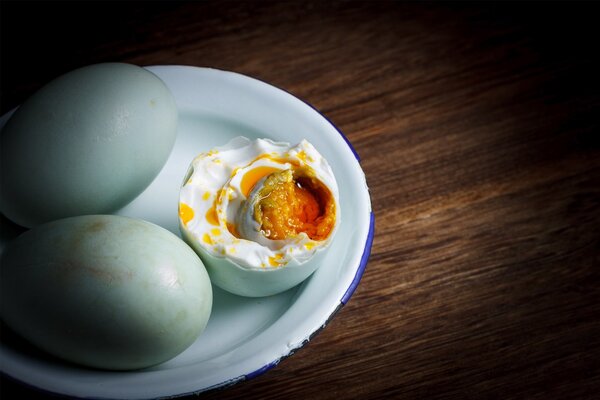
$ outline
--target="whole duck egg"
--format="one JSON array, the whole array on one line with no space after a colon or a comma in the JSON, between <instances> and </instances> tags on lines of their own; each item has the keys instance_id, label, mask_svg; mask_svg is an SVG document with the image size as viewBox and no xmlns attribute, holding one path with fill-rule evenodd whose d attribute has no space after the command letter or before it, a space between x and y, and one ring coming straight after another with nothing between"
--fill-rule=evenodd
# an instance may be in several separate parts
<instances>
[{"instance_id":1,"label":"whole duck egg","mask_svg":"<svg viewBox=\"0 0 600 400\"><path fill-rule=\"evenodd\" d=\"M17 333L38 347L61 358L87 366L105 369L122 370L142 368L158 364L170 359L183 351L193 343L205 328L212 309L212 289L208 275L200 259L183 241L169 231L143 220L111 215L91 215L63 219L40 225L26 232L8 244L0 260L0 303L2 320Z\"/></svg>"},{"instance_id":2,"label":"whole duck egg","mask_svg":"<svg viewBox=\"0 0 600 400\"><path fill-rule=\"evenodd\" d=\"M0 210L7 218L20 225L28 227L56 219L78 215L110 213L130 202L146 188L158 174L166 162L175 142L178 114L174 98L164 83L155 75L141 67L122 63L105 63L87 66L62 75L41 88L22 104L10 118L1 133L0 157L2 189L0 195Z\"/></svg>"}]
</instances>

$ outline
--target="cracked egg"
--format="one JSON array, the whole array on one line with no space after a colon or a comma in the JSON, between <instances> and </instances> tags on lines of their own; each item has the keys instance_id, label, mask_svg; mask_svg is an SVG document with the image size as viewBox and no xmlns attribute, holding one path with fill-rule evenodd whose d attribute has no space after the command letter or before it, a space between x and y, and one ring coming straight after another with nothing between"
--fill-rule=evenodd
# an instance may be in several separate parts
<instances>
[{"instance_id":1,"label":"cracked egg","mask_svg":"<svg viewBox=\"0 0 600 400\"><path fill-rule=\"evenodd\" d=\"M339 223L339 197L337 184L329 164L306 139L295 145L263 139L251 140L239 136L226 145L198 155L192 162L180 192L179 215L180 228L183 238L202 258L214 284L234 294L253 297L272 295L288 289L302 282L318 268L325 250L331 242Z\"/></svg>"}]
</instances>

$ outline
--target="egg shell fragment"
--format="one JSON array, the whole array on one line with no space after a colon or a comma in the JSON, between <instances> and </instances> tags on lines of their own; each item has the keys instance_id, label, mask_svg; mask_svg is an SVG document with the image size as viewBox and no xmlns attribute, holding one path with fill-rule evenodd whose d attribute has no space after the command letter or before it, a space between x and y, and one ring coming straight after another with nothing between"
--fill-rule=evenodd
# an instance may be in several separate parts
<instances>
[{"instance_id":1,"label":"egg shell fragment","mask_svg":"<svg viewBox=\"0 0 600 400\"><path fill-rule=\"evenodd\" d=\"M104 63L79 68L54 79L31 96L12 115L2 130L0 152L2 190L0 194L0 209L5 216L21 226L30 227L53 220L78 215L110 213L128 204L144 190L158 174L166 162L175 142L177 127L178 113L174 98L168 88L156 75L145 69L134 65L121 63Z\"/></svg>"},{"instance_id":2,"label":"egg shell fragment","mask_svg":"<svg viewBox=\"0 0 600 400\"><path fill-rule=\"evenodd\" d=\"M95 215L68 218L41 225L23 234L9 244L2 254L0 270L0 301L2 319L17 333L40 348L61 358L87 366L105 369L124 370L143 368L158 364L173 358L192 344L206 327L212 308L212 289L208 275L200 259L185 243L172 233L158 226L142 220L112 215Z\"/></svg>"}]
</instances>

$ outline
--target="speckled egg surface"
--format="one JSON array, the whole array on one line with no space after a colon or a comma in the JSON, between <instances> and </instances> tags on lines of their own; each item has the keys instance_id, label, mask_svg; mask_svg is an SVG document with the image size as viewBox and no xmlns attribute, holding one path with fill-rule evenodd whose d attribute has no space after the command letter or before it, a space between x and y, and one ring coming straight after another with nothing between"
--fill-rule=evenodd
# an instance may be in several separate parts
<instances>
[{"instance_id":1,"label":"speckled egg surface","mask_svg":"<svg viewBox=\"0 0 600 400\"><path fill-rule=\"evenodd\" d=\"M120 63L103 63L84 67L65 74L52 81L35 93L16 110L1 132L0 154L2 186L0 207L3 214L17 224L28 227L56 219L77 215L110 213L130 202L150 184L166 162L175 142L178 114L174 99L168 88L156 75L141 67Z\"/></svg>"},{"instance_id":2,"label":"speckled egg surface","mask_svg":"<svg viewBox=\"0 0 600 400\"><path fill-rule=\"evenodd\" d=\"M24 233L7 246L1 257L0 302L2 319L16 332L40 348L61 358L90 367L118 370L138 369L158 364L173 358L192 344L206 327L212 309L212 289L208 275L200 259L183 241L169 231L143 220L111 215L94 215L68 218L38 226Z\"/></svg>"}]
</instances>

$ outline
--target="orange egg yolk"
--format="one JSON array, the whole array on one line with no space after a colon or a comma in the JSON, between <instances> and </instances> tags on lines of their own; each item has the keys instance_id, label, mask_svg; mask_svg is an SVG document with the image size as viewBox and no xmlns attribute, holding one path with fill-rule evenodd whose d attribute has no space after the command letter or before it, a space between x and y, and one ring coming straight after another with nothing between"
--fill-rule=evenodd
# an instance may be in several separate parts
<instances>
[{"instance_id":1,"label":"orange egg yolk","mask_svg":"<svg viewBox=\"0 0 600 400\"><path fill-rule=\"evenodd\" d=\"M260 225L264 236L273 240L280 240L296 236L302 232L306 233L311 240L323 240L327 238L332 230L335 222L335 204L332 194L324 184L311 175L309 171L298 170L294 173L290 170L285 170L272 173L265 180L259 193L260 199L254 206L254 217Z\"/></svg>"}]
</instances>

